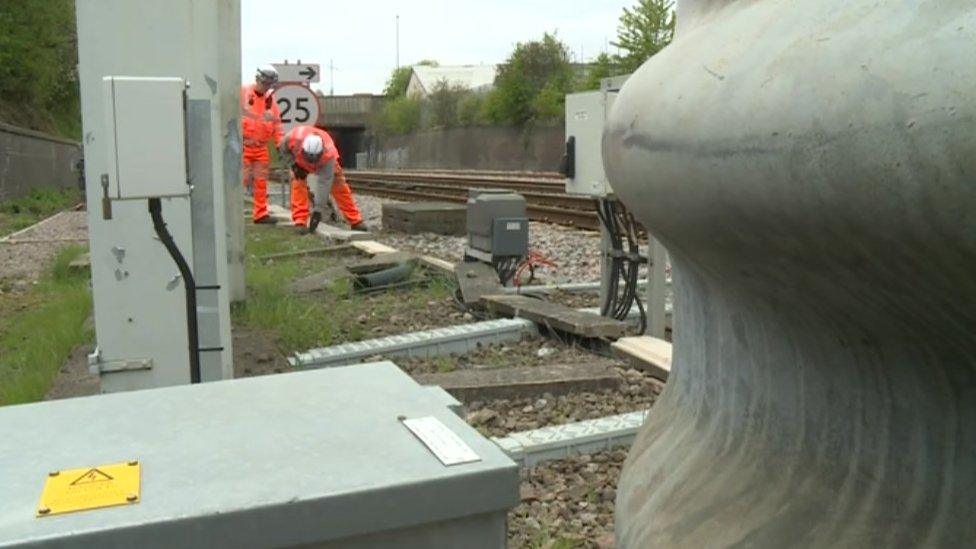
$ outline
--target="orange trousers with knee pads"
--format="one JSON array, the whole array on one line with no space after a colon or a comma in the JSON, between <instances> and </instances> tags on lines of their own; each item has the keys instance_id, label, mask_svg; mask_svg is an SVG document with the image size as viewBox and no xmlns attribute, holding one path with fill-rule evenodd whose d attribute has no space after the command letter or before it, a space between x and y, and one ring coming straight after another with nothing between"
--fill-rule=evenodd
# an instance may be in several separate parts
<instances>
[{"instance_id":1,"label":"orange trousers with knee pads","mask_svg":"<svg viewBox=\"0 0 976 549\"><path fill-rule=\"evenodd\" d=\"M257 221L268 216L268 205L267 182L269 175L269 163L270 159L268 150L266 146L245 146L243 153L243 184L246 189L249 181L253 183L253 198L254 202L252 220Z\"/></svg>"},{"instance_id":2,"label":"orange trousers with knee pads","mask_svg":"<svg viewBox=\"0 0 976 549\"><path fill-rule=\"evenodd\" d=\"M356 204L351 190L347 182L341 167L337 164L335 170L331 191L331 195L343 216L350 225L355 225L362 222L362 216ZM299 180L292 175L291 188L291 204L292 220L295 225L307 225L310 213L309 194L307 179ZM316 200L327 200L327 197L316 197Z\"/></svg>"}]
</instances>

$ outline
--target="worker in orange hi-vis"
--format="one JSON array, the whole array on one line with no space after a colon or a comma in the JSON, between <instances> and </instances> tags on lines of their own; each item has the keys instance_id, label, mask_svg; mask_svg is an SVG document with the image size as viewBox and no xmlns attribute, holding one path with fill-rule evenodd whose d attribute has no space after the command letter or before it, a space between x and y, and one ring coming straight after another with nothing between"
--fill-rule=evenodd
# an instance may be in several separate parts
<instances>
[{"instance_id":1,"label":"worker in orange hi-vis","mask_svg":"<svg viewBox=\"0 0 976 549\"><path fill-rule=\"evenodd\" d=\"M328 203L327 197L331 194L344 217L353 230L366 230L361 214L356 205L339 163L339 153L332 139L326 131L313 126L297 126L288 132L279 145L279 151L283 160L290 165L293 176L291 184L291 196L292 220L296 226L307 227L309 233L314 232L325 213ZM314 210L309 217L309 193L307 179L308 174L316 174L318 181L314 196L319 198Z\"/></svg>"},{"instance_id":2,"label":"worker in orange hi-vis","mask_svg":"<svg viewBox=\"0 0 976 549\"><path fill-rule=\"evenodd\" d=\"M253 182L253 222L259 224L272 224L276 222L269 216L268 207L267 181L269 176L269 158L268 144L272 141L278 147L283 137L283 131L280 113L273 96L273 86L278 82L278 74L272 65L262 65L257 68L254 84L243 86L241 90L241 113L243 144L243 163L244 187L248 186L249 182Z\"/></svg>"}]
</instances>

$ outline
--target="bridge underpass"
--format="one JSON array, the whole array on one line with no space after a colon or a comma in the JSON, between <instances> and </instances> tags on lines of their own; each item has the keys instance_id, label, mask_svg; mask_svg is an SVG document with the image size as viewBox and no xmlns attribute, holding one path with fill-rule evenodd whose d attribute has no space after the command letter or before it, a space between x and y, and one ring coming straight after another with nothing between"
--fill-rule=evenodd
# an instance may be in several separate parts
<instances>
[{"instance_id":1,"label":"bridge underpass","mask_svg":"<svg viewBox=\"0 0 976 549\"><path fill-rule=\"evenodd\" d=\"M357 94L349 96L320 96L321 114L317 125L327 129L332 136L339 150L342 160L342 165L346 168L357 168L356 153L367 152L369 147L370 123L383 107L383 96L367 94Z\"/></svg>"}]
</instances>

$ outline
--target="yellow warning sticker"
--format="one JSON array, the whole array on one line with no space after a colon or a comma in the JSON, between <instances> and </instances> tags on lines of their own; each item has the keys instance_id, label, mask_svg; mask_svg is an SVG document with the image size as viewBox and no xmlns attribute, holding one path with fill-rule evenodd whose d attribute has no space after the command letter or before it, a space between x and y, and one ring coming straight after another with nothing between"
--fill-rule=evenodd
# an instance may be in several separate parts
<instances>
[{"instance_id":1,"label":"yellow warning sticker","mask_svg":"<svg viewBox=\"0 0 976 549\"><path fill-rule=\"evenodd\" d=\"M138 461L126 462L52 472L48 473L36 512L36 517L41 517L113 506L134 504L140 502L140 478L141 466Z\"/></svg>"}]
</instances>

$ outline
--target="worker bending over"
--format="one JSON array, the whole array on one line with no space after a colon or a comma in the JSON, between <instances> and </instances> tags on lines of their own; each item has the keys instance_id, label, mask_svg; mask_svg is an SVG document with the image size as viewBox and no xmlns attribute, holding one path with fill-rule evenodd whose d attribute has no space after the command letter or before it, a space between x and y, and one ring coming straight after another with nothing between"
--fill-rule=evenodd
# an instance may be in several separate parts
<instances>
[{"instance_id":1,"label":"worker bending over","mask_svg":"<svg viewBox=\"0 0 976 549\"><path fill-rule=\"evenodd\" d=\"M279 109L274 100L272 88L278 81L278 74L272 65L263 65L257 68L254 84L243 86L241 90L241 113L243 144L243 183L246 188L253 179L253 223L274 225L275 221L269 216L268 207L267 182L269 175L269 156L268 145L272 140L277 147L284 136Z\"/></svg>"},{"instance_id":2,"label":"worker bending over","mask_svg":"<svg viewBox=\"0 0 976 549\"><path fill-rule=\"evenodd\" d=\"M307 227L309 232L314 232L326 211L330 194L335 200L339 209L353 230L366 230L361 214L356 205L339 163L339 153L332 139L326 131L313 126L297 126L288 132L280 143L279 148L283 161L291 167L293 177L291 183L291 198L292 220L296 226ZM318 199L313 212L309 215L309 193L307 179L308 174L315 174L319 180L314 195Z\"/></svg>"}]
</instances>

